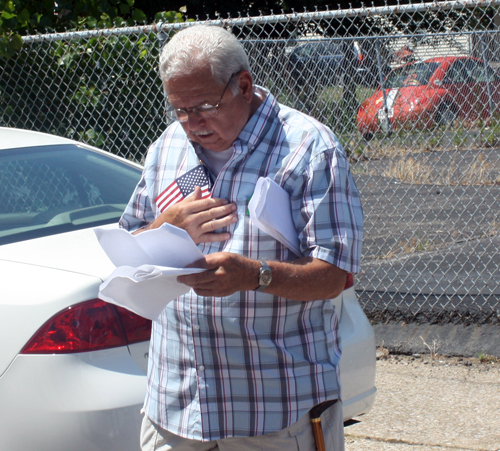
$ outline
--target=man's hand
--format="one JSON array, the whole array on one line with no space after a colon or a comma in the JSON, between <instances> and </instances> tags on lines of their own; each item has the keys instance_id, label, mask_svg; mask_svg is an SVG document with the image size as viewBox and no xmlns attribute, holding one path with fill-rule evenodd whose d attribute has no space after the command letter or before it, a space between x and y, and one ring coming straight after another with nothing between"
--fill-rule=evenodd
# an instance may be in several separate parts
<instances>
[{"instance_id":1,"label":"man's hand","mask_svg":"<svg viewBox=\"0 0 500 451\"><path fill-rule=\"evenodd\" d=\"M261 265L259 261L249 259L238 254L225 252L219 252L206 255L204 260L199 261L190 266L202 268L206 268L208 270L201 273L182 276L177 277L178 281L192 287L197 294L201 296L212 296L219 297L228 296L238 291L248 291L258 288L258 277L259 269Z\"/></svg>"},{"instance_id":2,"label":"man's hand","mask_svg":"<svg viewBox=\"0 0 500 451\"><path fill-rule=\"evenodd\" d=\"M163 212L151 223L140 231L147 230L160 227L162 224L167 223L174 225L187 231L195 243L224 241L230 238L230 233L212 233L216 230L234 223L237 221L236 206L234 203L228 203L227 199L216 198L202 199L201 188L196 186L193 194L181 201L173 205Z\"/></svg>"},{"instance_id":3,"label":"man's hand","mask_svg":"<svg viewBox=\"0 0 500 451\"><path fill-rule=\"evenodd\" d=\"M325 261L310 256L287 262L266 260L272 271L272 280L270 285L261 291L293 300L302 301L329 299L337 297L344 289L347 276L345 271ZM208 269L204 273L179 276L176 280L193 288L198 295L219 297L228 296L238 291L246 291L255 290L259 285L259 272L262 264L257 260L253 260L234 253L220 252L206 255L204 259L189 266Z\"/></svg>"}]
</instances>

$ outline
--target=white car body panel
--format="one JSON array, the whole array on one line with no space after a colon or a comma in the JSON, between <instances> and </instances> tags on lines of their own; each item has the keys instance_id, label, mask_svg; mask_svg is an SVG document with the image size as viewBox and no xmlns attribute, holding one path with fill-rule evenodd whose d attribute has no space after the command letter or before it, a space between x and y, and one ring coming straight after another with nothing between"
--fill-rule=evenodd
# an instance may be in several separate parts
<instances>
[{"instance_id":1,"label":"white car body panel","mask_svg":"<svg viewBox=\"0 0 500 451\"><path fill-rule=\"evenodd\" d=\"M340 320L340 331L342 354L340 366L344 422L362 413L366 414L374 404L376 393L375 380L376 358L375 339L373 330L358 301L353 286L343 292ZM338 306L335 307L338 313Z\"/></svg>"},{"instance_id":2,"label":"white car body panel","mask_svg":"<svg viewBox=\"0 0 500 451\"><path fill-rule=\"evenodd\" d=\"M0 343L10 343L0 354L0 442L2 450L13 451L32 449L39 451L52 451L64 448L65 444L74 451L138 451L141 416L140 411L145 395L148 342L137 343L130 346L98 351L58 355L18 355L22 348L37 330L51 317L68 306L96 298L99 285L115 268L100 247L92 228L72 232L0 246L0 271L3 275L0 302Z\"/></svg>"},{"instance_id":3,"label":"white car body panel","mask_svg":"<svg viewBox=\"0 0 500 451\"><path fill-rule=\"evenodd\" d=\"M9 369L0 380L0 393L2 417L0 424L0 442L3 451L19 451L32 449L39 451L71 450L76 451L111 451L140 450L139 442L142 402L146 388L146 378L130 356L125 346L108 350L77 354L57 355L21 355L16 358Z\"/></svg>"},{"instance_id":4,"label":"white car body panel","mask_svg":"<svg viewBox=\"0 0 500 451\"><path fill-rule=\"evenodd\" d=\"M75 144L75 141L54 135L27 130L22 130L6 127L0 127L0 132L2 139L0 142L0 149L11 149L38 146L60 144Z\"/></svg>"},{"instance_id":5,"label":"white car body panel","mask_svg":"<svg viewBox=\"0 0 500 451\"><path fill-rule=\"evenodd\" d=\"M29 240L0 246L0 260L4 260L51 268L93 276L102 279L107 277L116 268L99 245L93 229L85 229L49 236L40 239Z\"/></svg>"}]
</instances>

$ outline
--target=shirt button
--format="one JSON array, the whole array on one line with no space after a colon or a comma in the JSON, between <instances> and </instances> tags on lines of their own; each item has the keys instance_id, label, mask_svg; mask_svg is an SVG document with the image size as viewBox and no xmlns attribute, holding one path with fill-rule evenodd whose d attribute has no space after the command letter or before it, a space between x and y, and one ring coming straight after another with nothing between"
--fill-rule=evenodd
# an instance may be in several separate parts
<instances>
[{"instance_id":1,"label":"shirt button","mask_svg":"<svg viewBox=\"0 0 500 451\"><path fill-rule=\"evenodd\" d=\"M199 371L204 371L205 367L202 365L201 365L197 368L199 368Z\"/></svg>"},{"instance_id":2,"label":"shirt button","mask_svg":"<svg viewBox=\"0 0 500 451\"><path fill-rule=\"evenodd\" d=\"M200 329L200 325L196 324L195 323L194 328L195 330L199 330Z\"/></svg>"}]
</instances>

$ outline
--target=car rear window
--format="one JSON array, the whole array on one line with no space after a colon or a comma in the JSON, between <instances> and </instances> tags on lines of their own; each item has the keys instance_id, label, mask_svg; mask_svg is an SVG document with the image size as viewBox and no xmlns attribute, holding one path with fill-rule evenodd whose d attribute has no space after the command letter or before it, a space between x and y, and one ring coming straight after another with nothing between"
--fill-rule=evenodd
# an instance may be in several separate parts
<instances>
[{"instance_id":1,"label":"car rear window","mask_svg":"<svg viewBox=\"0 0 500 451\"><path fill-rule=\"evenodd\" d=\"M119 219L140 177L140 169L112 157L71 144L4 150L0 151L0 181L2 188L0 192L0 245L12 242L40 237L115 222Z\"/></svg>"}]
</instances>

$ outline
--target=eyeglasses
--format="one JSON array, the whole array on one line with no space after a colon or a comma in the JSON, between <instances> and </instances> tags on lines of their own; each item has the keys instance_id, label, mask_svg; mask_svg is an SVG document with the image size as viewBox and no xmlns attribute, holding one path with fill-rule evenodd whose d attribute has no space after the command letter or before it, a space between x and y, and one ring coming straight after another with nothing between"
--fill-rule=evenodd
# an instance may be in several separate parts
<instances>
[{"instance_id":1,"label":"eyeglasses","mask_svg":"<svg viewBox=\"0 0 500 451\"><path fill-rule=\"evenodd\" d=\"M200 116L205 119L210 118L216 117L218 114L220 105L226 91L232 79L240 73L241 71L232 74L227 83L218 102L214 106L208 103L204 103L200 105L191 108L183 109L178 109L168 108L166 113L169 118L178 121L182 123L188 121L189 114L193 113Z\"/></svg>"}]
</instances>

